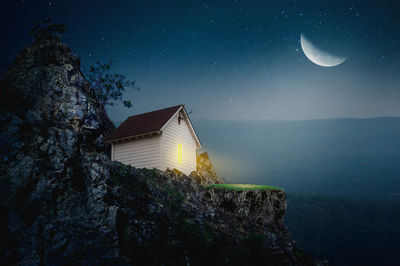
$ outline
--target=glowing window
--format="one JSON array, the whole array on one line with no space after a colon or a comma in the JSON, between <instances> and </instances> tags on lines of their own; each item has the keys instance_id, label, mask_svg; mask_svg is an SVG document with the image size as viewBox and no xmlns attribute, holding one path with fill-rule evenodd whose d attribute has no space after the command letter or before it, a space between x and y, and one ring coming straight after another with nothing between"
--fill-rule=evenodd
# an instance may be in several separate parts
<instances>
[{"instance_id":1,"label":"glowing window","mask_svg":"<svg viewBox=\"0 0 400 266\"><path fill-rule=\"evenodd\" d=\"M177 160L178 158L178 163L182 163L182 144L178 144L178 157Z\"/></svg>"}]
</instances>

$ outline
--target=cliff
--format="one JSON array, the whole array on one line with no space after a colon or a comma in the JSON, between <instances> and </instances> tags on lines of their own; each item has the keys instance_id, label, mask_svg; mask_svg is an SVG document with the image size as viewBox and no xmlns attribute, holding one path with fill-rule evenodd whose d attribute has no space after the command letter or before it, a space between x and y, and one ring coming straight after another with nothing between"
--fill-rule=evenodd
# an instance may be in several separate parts
<instances>
[{"instance_id":1,"label":"cliff","mask_svg":"<svg viewBox=\"0 0 400 266\"><path fill-rule=\"evenodd\" d=\"M206 155L199 156L199 169L189 177L177 171L161 171L135 168L110 161L104 139L113 127L103 107L95 101L92 92L80 70L79 61L58 38L44 41L38 41L20 53L0 81L0 161L0 220L2 237L0 241L1 264L8 265L15 264L26 265L47 264L58 265L81 264L144 264L148 265L171 264L199 265L212 263L245 265L256 264L285 265L289 264L304 265L321 264L299 250L291 239L283 222L283 217L286 207L286 198L284 192L277 190L247 191L232 191L208 188L203 184L222 183Z\"/></svg>"}]
</instances>

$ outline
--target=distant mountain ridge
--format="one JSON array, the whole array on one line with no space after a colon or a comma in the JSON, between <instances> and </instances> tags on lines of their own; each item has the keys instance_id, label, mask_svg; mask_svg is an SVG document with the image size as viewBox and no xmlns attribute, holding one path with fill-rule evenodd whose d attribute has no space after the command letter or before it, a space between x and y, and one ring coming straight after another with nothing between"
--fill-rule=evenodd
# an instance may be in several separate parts
<instances>
[{"instance_id":1,"label":"distant mountain ridge","mask_svg":"<svg viewBox=\"0 0 400 266\"><path fill-rule=\"evenodd\" d=\"M343 120L373 120L378 119L376 120L387 119L400 119L400 116L376 116L372 117L338 117L324 118L302 119L203 119L193 119L194 122L203 123L201 124L208 123L241 123L258 124L278 122L303 122L320 121Z\"/></svg>"},{"instance_id":2,"label":"distant mountain ridge","mask_svg":"<svg viewBox=\"0 0 400 266\"><path fill-rule=\"evenodd\" d=\"M316 257L324 257L332 261L333 265L393 265L400 260L399 250L400 224L400 118L394 117L380 117L363 119L348 118L296 121L195 121L196 128L204 146L211 154L217 171L227 182L268 184L283 187L288 193L288 209L285 219L291 234L300 247Z\"/></svg>"},{"instance_id":3,"label":"distant mountain ridge","mask_svg":"<svg viewBox=\"0 0 400 266\"><path fill-rule=\"evenodd\" d=\"M287 121L194 121L195 125L203 144L214 159L217 172L229 182L241 182L258 183L283 187L290 193L304 193L325 194L335 196L363 197L367 195L384 198L400 191L400 137L400 118L394 117L380 117L363 119L353 118L346 118L315 120ZM375 190L376 186L380 186L380 192Z\"/></svg>"}]
</instances>

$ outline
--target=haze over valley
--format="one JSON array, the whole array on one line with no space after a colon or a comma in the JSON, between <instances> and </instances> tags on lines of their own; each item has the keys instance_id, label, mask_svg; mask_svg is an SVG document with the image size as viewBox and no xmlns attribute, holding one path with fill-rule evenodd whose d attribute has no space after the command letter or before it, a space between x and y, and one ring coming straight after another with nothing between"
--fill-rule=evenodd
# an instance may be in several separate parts
<instances>
[{"instance_id":1,"label":"haze over valley","mask_svg":"<svg viewBox=\"0 0 400 266\"><path fill-rule=\"evenodd\" d=\"M368 119L355 119L351 118L337 119L296 121L195 121L197 131L202 140L202 145L210 154L219 175L231 183L252 183L282 187L288 194L288 207L286 222L292 235L299 245L315 256L328 258L339 265L389 265L400 258L398 254L400 234L400 157L400 118L384 117Z\"/></svg>"}]
</instances>

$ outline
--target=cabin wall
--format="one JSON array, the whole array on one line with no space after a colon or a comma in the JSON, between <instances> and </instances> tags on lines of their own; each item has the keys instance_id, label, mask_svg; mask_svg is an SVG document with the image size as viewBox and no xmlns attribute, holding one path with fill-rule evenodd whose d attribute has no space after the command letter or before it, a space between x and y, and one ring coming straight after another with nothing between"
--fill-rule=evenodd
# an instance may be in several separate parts
<instances>
[{"instance_id":1,"label":"cabin wall","mask_svg":"<svg viewBox=\"0 0 400 266\"><path fill-rule=\"evenodd\" d=\"M176 116L168 123L166 127L163 131L161 137L161 169L164 170L168 168L173 169L175 168L181 171L187 175L196 170L196 143L191 131L187 119L181 119L180 125L178 122L178 115L174 115ZM182 162L178 162L178 144L182 144Z\"/></svg>"},{"instance_id":2,"label":"cabin wall","mask_svg":"<svg viewBox=\"0 0 400 266\"><path fill-rule=\"evenodd\" d=\"M159 135L157 136L147 137L129 141L118 143L114 143L112 146L112 154L111 156L112 160L118 161L122 163L131 165L138 168L156 168L161 169L160 158L160 141L161 136Z\"/></svg>"}]
</instances>

